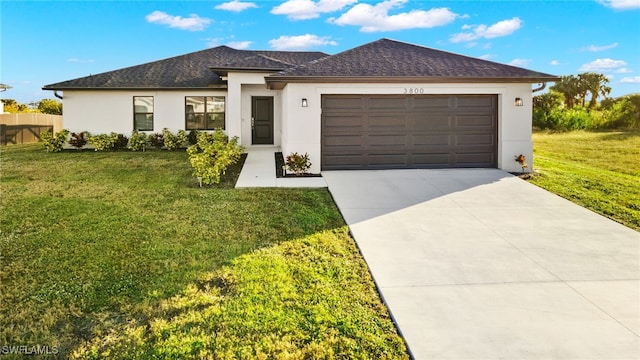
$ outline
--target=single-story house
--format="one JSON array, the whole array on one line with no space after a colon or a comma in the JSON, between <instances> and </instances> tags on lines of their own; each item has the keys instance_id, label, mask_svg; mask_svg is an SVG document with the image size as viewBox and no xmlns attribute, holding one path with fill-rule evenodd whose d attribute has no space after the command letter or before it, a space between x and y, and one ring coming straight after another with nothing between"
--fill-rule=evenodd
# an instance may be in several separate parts
<instances>
[{"instance_id":1,"label":"single-story house","mask_svg":"<svg viewBox=\"0 0 640 360\"><path fill-rule=\"evenodd\" d=\"M322 170L359 169L487 167L515 171L522 170L513 158L521 153L532 160L531 122L532 118L532 84L556 81L556 76L388 39L382 39L333 55L317 52L239 50L221 46L153 62L48 85L43 90L63 91L64 127L73 132L86 131L93 133L119 132L128 135L134 129L151 132L199 129L203 130L224 129L229 136L237 136L244 147L265 146L279 147L285 156L293 152L308 153L313 164L310 172L317 173Z\"/></svg>"}]
</instances>

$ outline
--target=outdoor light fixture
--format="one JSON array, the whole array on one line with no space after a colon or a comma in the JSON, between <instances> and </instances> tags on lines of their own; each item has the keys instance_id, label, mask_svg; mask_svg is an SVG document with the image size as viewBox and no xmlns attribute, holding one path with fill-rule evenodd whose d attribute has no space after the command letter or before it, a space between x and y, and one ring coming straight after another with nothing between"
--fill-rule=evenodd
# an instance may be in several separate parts
<instances>
[{"instance_id":1,"label":"outdoor light fixture","mask_svg":"<svg viewBox=\"0 0 640 360\"><path fill-rule=\"evenodd\" d=\"M308 100L306 98L302 98L301 102L301 106L304 107L308 107Z\"/></svg>"},{"instance_id":2,"label":"outdoor light fixture","mask_svg":"<svg viewBox=\"0 0 640 360\"><path fill-rule=\"evenodd\" d=\"M524 102L523 104L523 99L518 97L516 97L515 100L515 106L523 106Z\"/></svg>"}]
</instances>

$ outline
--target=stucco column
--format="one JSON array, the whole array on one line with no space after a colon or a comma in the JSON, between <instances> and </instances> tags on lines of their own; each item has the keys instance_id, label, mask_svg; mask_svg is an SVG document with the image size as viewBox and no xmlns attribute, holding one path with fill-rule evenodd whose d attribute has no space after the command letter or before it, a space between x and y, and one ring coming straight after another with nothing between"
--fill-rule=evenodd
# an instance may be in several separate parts
<instances>
[{"instance_id":1,"label":"stucco column","mask_svg":"<svg viewBox=\"0 0 640 360\"><path fill-rule=\"evenodd\" d=\"M238 136L240 144L243 144L242 134L241 103L241 83L229 75L228 81L227 98L226 120L227 134L230 137Z\"/></svg>"}]
</instances>

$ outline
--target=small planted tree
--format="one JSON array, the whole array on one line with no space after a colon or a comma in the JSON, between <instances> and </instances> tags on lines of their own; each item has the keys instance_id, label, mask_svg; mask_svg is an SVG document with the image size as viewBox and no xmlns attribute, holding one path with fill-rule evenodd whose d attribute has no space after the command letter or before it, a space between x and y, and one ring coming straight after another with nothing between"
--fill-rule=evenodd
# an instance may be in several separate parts
<instances>
[{"instance_id":1,"label":"small planted tree","mask_svg":"<svg viewBox=\"0 0 640 360\"><path fill-rule=\"evenodd\" d=\"M301 176L309 170L312 164L311 165L310 159L308 154L301 155L295 152L286 157L285 165L288 171L294 172L297 176Z\"/></svg>"},{"instance_id":2,"label":"small planted tree","mask_svg":"<svg viewBox=\"0 0 640 360\"><path fill-rule=\"evenodd\" d=\"M190 163L193 168L193 174L198 180L200 187L204 184L218 184L227 167L237 162L240 158L244 150L238 143L238 138L234 137L230 139L226 136L222 130L217 130L210 134L203 132L198 134L197 144L190 146L187 150Z\"/></svg>"},{"instance_id":3,"label":"small planted tree","mask_svg":"<svg viewBox=\"0 0 640 360\"><path fill-rule=\"evenodd\" d=\"M528 164L527 164L525 156L522 154L515 156L515 161L519 163L521 166L523 174L524 173L526 168L528 168Z\"/></svg>"}]
</instances>

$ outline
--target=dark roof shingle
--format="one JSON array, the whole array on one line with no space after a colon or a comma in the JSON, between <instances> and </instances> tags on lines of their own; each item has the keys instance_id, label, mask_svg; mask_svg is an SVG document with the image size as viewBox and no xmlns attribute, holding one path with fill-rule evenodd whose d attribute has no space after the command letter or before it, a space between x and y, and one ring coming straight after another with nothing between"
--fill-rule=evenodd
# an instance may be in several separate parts
<instances>
[{"instance_id":1,"label":"dark roof shingle","mask_svg":"<svg viewBox=\"0 0 640 360\"><path fill-rule=\"evenodd\" d=\"M495 81L512 82L537 82L558 80L556 76L507 65L387 39L383 39L330 56L320 52L267 51L239 50L221 46L157 61L48 85L43 90L88 89L176 89L222 87L225 83L220 76L231 70L272 72L266 79L271 88L280 88L290 81L321 82L341 81L348 82L368 81L459 82L472 81L481 82Z\"/></svg>"},{"instance_id":2,"label":"dark roof shingle","mask_svg":"<svg viewBox=\"0 0 640 360\"><path fill-rule=\"evenodd\" d=\"M336 78L384 78L388 77L405 78L411 77L418 78L432 78L445 79L453 81L457 79L519 79L524 80L531 79L535 81L546 78L556 78L555 76L512 66L406 43L387 39L381 39L332 56L320 59L297 67L293 67L271 75L267 78L276 81L282 79L327 77Z\"/></svg>"},{"instance_id":3,"label":"dark roof shingle","mask_svg":"<svg viewBox=\"0 0 640 360\"><path fill-rule=\"evenodd\" d=\"M46 90L83 89L133 89L146 88L150 89L165 88L204 88L225 84L213 70L217 68L230 69L244 69L249 68L254 70L277 71L293 66L302 64L328 56L327 54L319 52L284 52L239 50L221 46L196 52L103 73L48 85L43 88Z\"/></svg>"}]
</instances>

